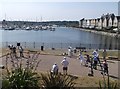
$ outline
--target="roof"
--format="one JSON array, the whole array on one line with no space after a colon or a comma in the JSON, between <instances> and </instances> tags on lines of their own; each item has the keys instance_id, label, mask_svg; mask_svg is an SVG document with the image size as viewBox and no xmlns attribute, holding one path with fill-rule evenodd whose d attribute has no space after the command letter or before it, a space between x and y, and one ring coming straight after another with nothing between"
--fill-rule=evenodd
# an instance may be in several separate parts
<instances>
[{"instance_id":1,"label":"roof","mask_svg":"<svg viewBox=\"0 0 120 89\"><path fill-rule=\"evenodd\" d=\"M116 16L118 20L119 18L120 20L120 16Z\"/></svg>"}]
</instances>

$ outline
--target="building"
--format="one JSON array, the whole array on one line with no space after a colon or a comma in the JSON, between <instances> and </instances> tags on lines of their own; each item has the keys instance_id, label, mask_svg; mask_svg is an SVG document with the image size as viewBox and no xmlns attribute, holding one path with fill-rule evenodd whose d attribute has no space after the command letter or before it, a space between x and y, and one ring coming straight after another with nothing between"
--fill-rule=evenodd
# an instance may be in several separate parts
<instances>
[{"instance_id":1,"label":"building","mask_svg":"<svg viewBox=\"0 0 120 89\"><path fill-rule=\"evenodd\" d=\"M120 24L119 26L120 22L120 16L115 16L112 12L112 14L107 13L109 14L104 15L104 14L100 17L102 18L92 19L86 19L82 20L82 24L80 26L84 28L87 28L85 27L90 28L103 29L103 28L107 30L108 30L112 28L112 29L115 28L120 28Z\"/></svg>"},{"instance_id":2,"label":"building","mask_svg":"<svg viewBox=\"0 0 120 89\"><path fill-rule=\"evenodd\" d=\"M82 27L85 28L87 27L87 20L85 19L84 18Z\"/></svg>"},{"instance_id":3,"label":"building","mask_svg":"<svg viewBox=\"0 0 120 89\"><path fill-rule=\"evenodd\" d=\"M120 17L120 16L115 16L113 23L113 27L119 27Z\"/></svg>"},{"instance_id":4,"label":"building","mask_svg":"<svg viewBox=\"0 0 120 89\"><path fill-rule=\"evenodd\" d=\"M103 22L101 18L100 18L98 22L98 29L102 29L103 25Z\"/></svg>"},{"instance_id":5,"label":"building","mask_svg":"<svg viewBox=\"0 0 120 89\"><path fill-rule=\"evenodd\" d=\"M83 25L84 18L80 20L79 23L79 27L82 27Z\"/></svg>"},{"instance_id":6,"label":"building","mask_svg":"<svg viewBox=\"0 0 120 89\"><path fill-rule=\"evenodd\" d=\"M97 18L95 22L96 22L95 27L98 28L99 26L99 24L100 18Z\"/></svg>"},{"instance_id":7,"label":"building","mask_svg":"<svg viewBox=\"0 0 120 89\"><path fill-rule=\"evenodd\" d=\"M91 19L91 23L90 28L95 28L96 24L96 19Z\"/></svg>"},{"instance_id":8,"label":"building","mask_svg":"<svg viewBox=\"0 0 120 89\"><path fill-rule=\"evenodd\" d=\"M91 20L89 18L87 21L87 26L85 27L89 28L90 25L91 27Z\"/></svg>"}]
</instances>

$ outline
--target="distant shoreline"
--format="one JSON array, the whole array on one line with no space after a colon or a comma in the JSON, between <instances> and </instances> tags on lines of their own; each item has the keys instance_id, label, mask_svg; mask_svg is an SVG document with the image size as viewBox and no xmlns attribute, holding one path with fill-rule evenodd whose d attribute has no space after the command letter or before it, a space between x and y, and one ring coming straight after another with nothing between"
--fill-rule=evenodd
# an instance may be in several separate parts
<instances>
[{"instance_id":1,"label":"distant shoreline","mask_svg":"<svg viewBox=\"0 0 120 89\"><path fill-rule=\"evenodd\" d=\"M111 33L102 31L90 30L92 29L79 28L79 30L89 32L102 35L109 36L113 37L120 38L120 34L115 33Z\"/></svg>"}]
</instances>

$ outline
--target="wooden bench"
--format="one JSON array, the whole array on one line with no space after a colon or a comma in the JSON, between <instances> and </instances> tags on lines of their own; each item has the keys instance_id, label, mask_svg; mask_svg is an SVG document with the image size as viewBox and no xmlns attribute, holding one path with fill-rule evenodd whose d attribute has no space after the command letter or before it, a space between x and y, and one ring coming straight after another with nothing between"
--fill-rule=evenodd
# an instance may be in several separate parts
<instances>
[{"instance_id":1,"label":"wooden bench","mask_svg":"<svg viewBox=\"0 0 120 89\"><path fill-rule=\"evenodd\" d=\"M113 56L108 56L108 59L111 60L116 60L120 61L120 59L117 58L119 57Z\"/></svg>"}]
</instances>

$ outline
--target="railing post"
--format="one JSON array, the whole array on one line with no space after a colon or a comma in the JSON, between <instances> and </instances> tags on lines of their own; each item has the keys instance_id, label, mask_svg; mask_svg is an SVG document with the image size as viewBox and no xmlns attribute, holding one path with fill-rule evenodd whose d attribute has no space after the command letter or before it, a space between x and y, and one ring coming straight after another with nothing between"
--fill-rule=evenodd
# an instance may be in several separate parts
<instances>
[{"instance_id":1,"label":"railing post","mask_svg":"<svg viewBox=\"0 0 120 89\"><path fill-rule=\"evenodd\" d=\"M25 43L25 49L26 47L26 41Z\"/></svg>"},{"instance_id":2,"label":"railing post","mask_svg":"<svg viewBox=\"0 0 120 89\"><path fill-rule=\"evenodd\" d=\"M61 44L61 50L62 48L62 42Z\"/></svg>"},{"instance_id":3,"label":"railing post","mask_svg":"<svg viewBox=\"0 0 120 89\"><path fill-rule=\"evenodd\" d=\"M35 49L35 41L33 44L33 45Z\"/></svg>"},{"instance_id":4,"label":"railing post","mask_svg":"<svg viewBox=\"0 0 120 89\"><path fill-rule=\"evenodd\" d=\"M89 44L89 49L91 49L91 44Z\"/></svg>"},{"instance_id":5,"label":"railing post","mask_svg":"<svg viewBox=\"0 0 120 89\"><path fill-rule=\"evenodd\" d=\"M6 42L6 49L8 45L8 42Z\"/></svg>"}]
</instances>

